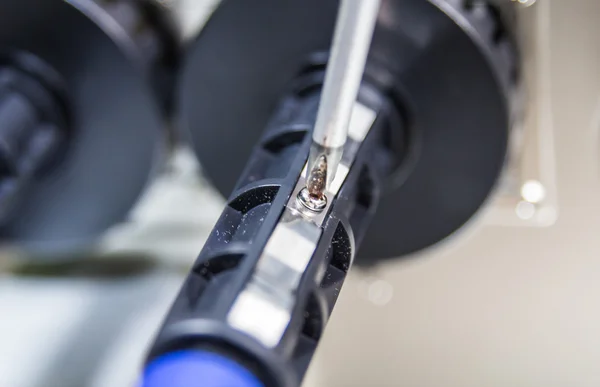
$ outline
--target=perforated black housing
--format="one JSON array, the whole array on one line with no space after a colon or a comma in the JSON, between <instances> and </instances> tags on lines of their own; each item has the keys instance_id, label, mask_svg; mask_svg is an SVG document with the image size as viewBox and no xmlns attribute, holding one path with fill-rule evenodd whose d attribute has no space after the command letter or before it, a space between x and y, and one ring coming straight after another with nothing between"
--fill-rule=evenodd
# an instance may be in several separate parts
<instances>
[{"instance_id":1,"label":"perforated black housing","mask_svg":"<svg viewBox=\"0 0 600 387\"><path fill-rule=\"evenodd\" d=\"M180 90L181 118L207 174L223 194L230 195L227 206L180 292L150 353L149 360L174 350L201 348L223 353L253 371L268 387L297 386L301 383L354 256L366 265L407 255L432 245L449 236L471 218L488 197L502 169L513 112L512 95L519 76L514 47L491 3L485 1L449 0L383 0L359 97L360 102L380 112L332 206L317 248L295 294L294 313L281 343L272 349L230 326L227 317L241 291L246 287L289 198L307 158L319 97L319 91L339 5L337 0L225 0L217 10L190 51L184 68Z\"/></svg>"},{"instance_id":2,"label":"perforated black housing","mask_svg":"<svg viewBox=\"0 0 600 387\"><path fill-rule=\"evenodd\" d=\"M362 87L359 100L380 113L366 140L362 144L352 168L341 190L332 204L331 211L323 227L323 235L296 294L296 310L283 340L274 351L268 351L257 342L228 327L226 317L235 300L250 278L266 243L281 216L305 164L311 139L310 132L316 118L323 74L322 67L312 65L294 84L290 93L280 103L248 162L219 220L215 226L172 308L150 355L151 359L163 353L182 348L207 348L237 359L257 374L269 386L298 386L308 366L359 245L376 210L383 183L402 160L402 141L391 141L391 133L402 134L402 122L395 108L389 101L366 84ZM314 279L318 271L325 271L321 283L315 284ZM398 145L394 151L390 144Z\"/></svg>"}]
</instances>

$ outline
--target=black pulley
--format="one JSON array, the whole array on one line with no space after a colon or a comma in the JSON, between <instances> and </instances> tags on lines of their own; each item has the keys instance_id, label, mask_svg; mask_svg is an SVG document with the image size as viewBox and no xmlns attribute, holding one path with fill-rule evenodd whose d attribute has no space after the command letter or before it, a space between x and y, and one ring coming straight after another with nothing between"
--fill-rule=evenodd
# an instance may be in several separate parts
<instances>
[{"instance_id":1,"label":"black pulley","mask_svg":"<svg viewBox=\"0 0 600 387\"><path fill-rule=\"evenodd\" d=\"M121 0L109 1L73 0L1 0L0 5L0 234L3 243L13 244L37 253L53 255L84 247L107 228L124 219L145 187L164 146L164 115L170 104L169 91L170 71L175 55L166 27L157 21L145 2Z\"/></svg>"},{"instance_id":2,"label":"black pulley","mask_svg":"<svg viewBox=\"0 0 600 387\"><path fill-rule=\"evenodd\" d=\"M502 22L504 9L484 1L432 0L383 0L366 69L366 77L395 103L408 130L400 134L407 145L396 173L392 175L361 250L362 257L382 259L400 256L425 248L447 237L470 219L488 197L502 169L513 112L510 101L517 79L515 51ZM329 51L338 7L338 0L225 0L214 14L197 41L190 48L181 79L179 96L182 123L190 134L192 143L208 176L223 194L229 195L277 102L313 55Z\"/></svg>"}]
</instances>

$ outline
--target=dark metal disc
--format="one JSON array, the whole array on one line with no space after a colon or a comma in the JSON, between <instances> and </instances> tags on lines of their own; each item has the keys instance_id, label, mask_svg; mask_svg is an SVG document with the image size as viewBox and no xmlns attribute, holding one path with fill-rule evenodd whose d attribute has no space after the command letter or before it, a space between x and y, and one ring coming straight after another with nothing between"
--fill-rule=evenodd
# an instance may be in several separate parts
<instances>
[{"instance_id":1,"label":"dark metal disc","mask_svg":"<svg viewBox=\"0 0 600 387\"><path fill-rule=\"evenodd\" d=\"M72 123L72 135L59 163L29 186L13 221L0 231L3 241L41 254L56 254L84 247L109 227L124 219L145 187L155 164L163 134L163 121L154 96L145 77L141 60L132 43L117 23L93 1L75 0L69 2L60 0L2 0L0 4L0 50L25 52L34 55L51 67L62 77L66 90Z\"/></svg>"},{"instance_id":2,"label":"dark metal disc","mask_svg":"<svg viewBox=\"0 0 600 387\"><path fill-rule=\"evenodd\" d=\"M361 256L372 258L389 258L403 255L425 248L447 237L471 218L488 196L502 168L508 136L509 117L504 79L491 64L485 49L435 5L422 0L388 0L383 2L366 71L373 83L397 101L404 111L412 138L412 146L403 180L396 182L382 199L376 216L361 249ZM221 192L227 196L233 187L276 104L308 57L315 52L329 50L338 4L335 0L226 0L215 13L190 51L181 79L180 91L181 121L190 134L192 143L207 174Z\"/></svg>"}]
</instances>

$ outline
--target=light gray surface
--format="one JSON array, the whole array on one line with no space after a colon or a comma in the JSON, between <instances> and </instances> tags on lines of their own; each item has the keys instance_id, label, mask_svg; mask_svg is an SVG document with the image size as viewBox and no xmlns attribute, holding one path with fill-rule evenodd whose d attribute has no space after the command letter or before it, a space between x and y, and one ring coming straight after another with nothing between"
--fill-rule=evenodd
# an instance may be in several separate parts
<instances>
[{"instance_id":1,"label":"light gray surface","mask_svg":"<svg viewBox=\"0 0 600 387\"><path fill-rule=\"evenodd\" d=\"M156 272L118 280L61 279L21 278L0 280L0 309L2 313L0 325L0 387L118 387L133 386L139 376L140 366L147 346L180 285L181 277L161 272Z\"/></svg>"}]
</instances>

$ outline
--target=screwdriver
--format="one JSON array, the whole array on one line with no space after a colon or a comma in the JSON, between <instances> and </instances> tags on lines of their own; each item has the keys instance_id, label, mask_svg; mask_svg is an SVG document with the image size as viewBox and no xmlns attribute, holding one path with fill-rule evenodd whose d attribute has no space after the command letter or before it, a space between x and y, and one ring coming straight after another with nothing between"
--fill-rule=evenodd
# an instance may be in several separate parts
<instances>
[{"instance_id":1,"label":"screwdriver","mask_svg":"<svg viewBox=\"0 0 600 387\"><path fill-rule=\"evenodd\" d=\"M340 8L338 14L331 52L325 76L325 80L314 130L308 161L306 188L310 196L317 199L322 199L334 178L343 153L343 149L348 137L348 128L362 79L380 5L380 0L341 0Z\"/></svg>"}]
</instances>

